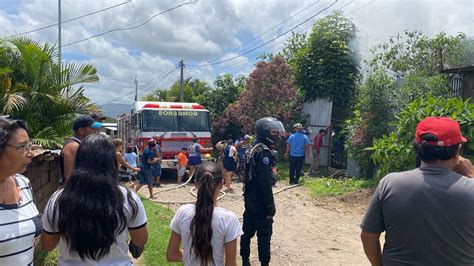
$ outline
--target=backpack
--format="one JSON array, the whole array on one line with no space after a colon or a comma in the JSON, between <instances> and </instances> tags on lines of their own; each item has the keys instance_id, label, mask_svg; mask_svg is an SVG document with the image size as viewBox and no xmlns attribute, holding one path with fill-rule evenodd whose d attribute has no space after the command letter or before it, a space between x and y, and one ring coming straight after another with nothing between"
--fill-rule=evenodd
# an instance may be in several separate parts
<instances>
[{"instance_id":1,"label":"backpack","mask_svg":"<svg viewBox=\"0 0 474 266\"><path fill-rule=\"evenodd\" d=\"M244 156L244 165L245 169L244 178L244 183L247 183L252 181L255 177L255 168L256 164L254 159L254 155L257 151L261 151L268 148L265 144L261 143L258 143L250 149L247 149Z\"/></svg>"}]
</instances>

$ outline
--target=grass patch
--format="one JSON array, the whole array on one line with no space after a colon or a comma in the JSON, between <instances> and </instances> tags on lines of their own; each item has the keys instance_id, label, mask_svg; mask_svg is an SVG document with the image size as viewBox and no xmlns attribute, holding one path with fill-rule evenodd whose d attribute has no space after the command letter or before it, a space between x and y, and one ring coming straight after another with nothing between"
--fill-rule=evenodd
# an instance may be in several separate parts
<instances>
[{"instance_id":1,"label":"grass patch","mask_svg":"<svg viewBox=\"0 0 474 266\"><path fill-rule=\"evenodd\" d=\"M171 230L169 226L174 213L171 209L160 206L145 198L141 198L146 211L148 219L147 226L149 237L144 251L142 255L141 261L146 265L182 265L179 263L168 263L166 259L166 253L168 241L171 233Z\"/></svg>"},{"instance_id":2,"label":"grass patch","mask_svg":"<svg viewBox=\"0 0 474 266\"><path fill-rule=\"evenodd\" d=\"M34 256L34 265L54 266L57 265L57 259L59 256L59 252L58 248L50 252L44 251L39 247L40 245L35 249Z\"/></svg>"},{"instance_id":3,"label":"grass patch","mask_svg":"<svg viewBox=\"0 0 474 266\"><path fill-rule=\"evenodd\" d=\"M305 181L304 186L310 189L312 197L329 196L340 195L356 191L360 189L375 187L378 183L378 179L368 179L350 178L344 179L322 178L316 178Z\"/></svg>"}]
</instances>

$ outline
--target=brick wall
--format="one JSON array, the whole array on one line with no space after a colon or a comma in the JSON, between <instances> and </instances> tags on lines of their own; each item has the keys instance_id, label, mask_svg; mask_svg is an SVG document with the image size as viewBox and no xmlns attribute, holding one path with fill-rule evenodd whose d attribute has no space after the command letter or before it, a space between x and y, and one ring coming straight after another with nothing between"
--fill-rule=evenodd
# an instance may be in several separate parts
<instances>
[{"instance_id":1,"label":"brick wall","mask_svg":"<svg viewBox=\"0 0 474 266\"><path fill-rule=\"evenodd\" d=\"M59 158L58 154L53 153L50 151L44 150L35 151L35 156L32 161L24 175L29 178L31 183L35 198L37 207L41 214L48 200L53 193L57 190L59 182L60 174L59 162Z\"/></svg>"}]
</instances>

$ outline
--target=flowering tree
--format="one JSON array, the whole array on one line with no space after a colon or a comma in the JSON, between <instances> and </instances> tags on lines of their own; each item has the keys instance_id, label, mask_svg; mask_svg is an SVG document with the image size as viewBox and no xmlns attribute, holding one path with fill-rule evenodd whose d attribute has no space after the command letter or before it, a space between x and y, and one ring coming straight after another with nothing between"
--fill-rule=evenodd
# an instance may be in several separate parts
<instances>
[{"instance_id":1,"label":"flowering tree","mask_svg":"<svg viewBox=\"0 0 474 266\"><path fill-rule=\"evenodd\" d=\"M213 126L214 132L223 137L236 137L235 134L248 133L254 133L255 121L263 117L271 116L276 118L283 122L287 128L295 119L300 116L301 99L292 81L291 70L289 66L282 57L278 56L267 62L258 62L255 69L249 76L245 89L242 93L238 101L230 105L224 113Z\"/></svg>"}]
</instances>

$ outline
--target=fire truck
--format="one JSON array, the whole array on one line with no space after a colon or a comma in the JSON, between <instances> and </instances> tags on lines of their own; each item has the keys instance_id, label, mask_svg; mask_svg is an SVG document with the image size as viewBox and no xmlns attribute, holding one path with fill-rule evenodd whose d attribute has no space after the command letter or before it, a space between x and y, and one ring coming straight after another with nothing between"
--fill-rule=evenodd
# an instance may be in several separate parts
<instances>
[{"instance_id":1,"label":"fire truck","mask_svg":"<svg viewBox=\"0 0 474 266\"><path fill-rule=\"evenodd\" d=\"M177 161L177 156L183 147L189 147L194 137L198 138L200 144L204 147L211 147L211 137L209 117L209 111L202 106L196 103L136 101L130 114L123 115L117 118L118 137L136 147L140 154L146 146L149 141L155 136L159 136L162 156L162 169L176 169Z\"/></svg>"}]
</instances>

